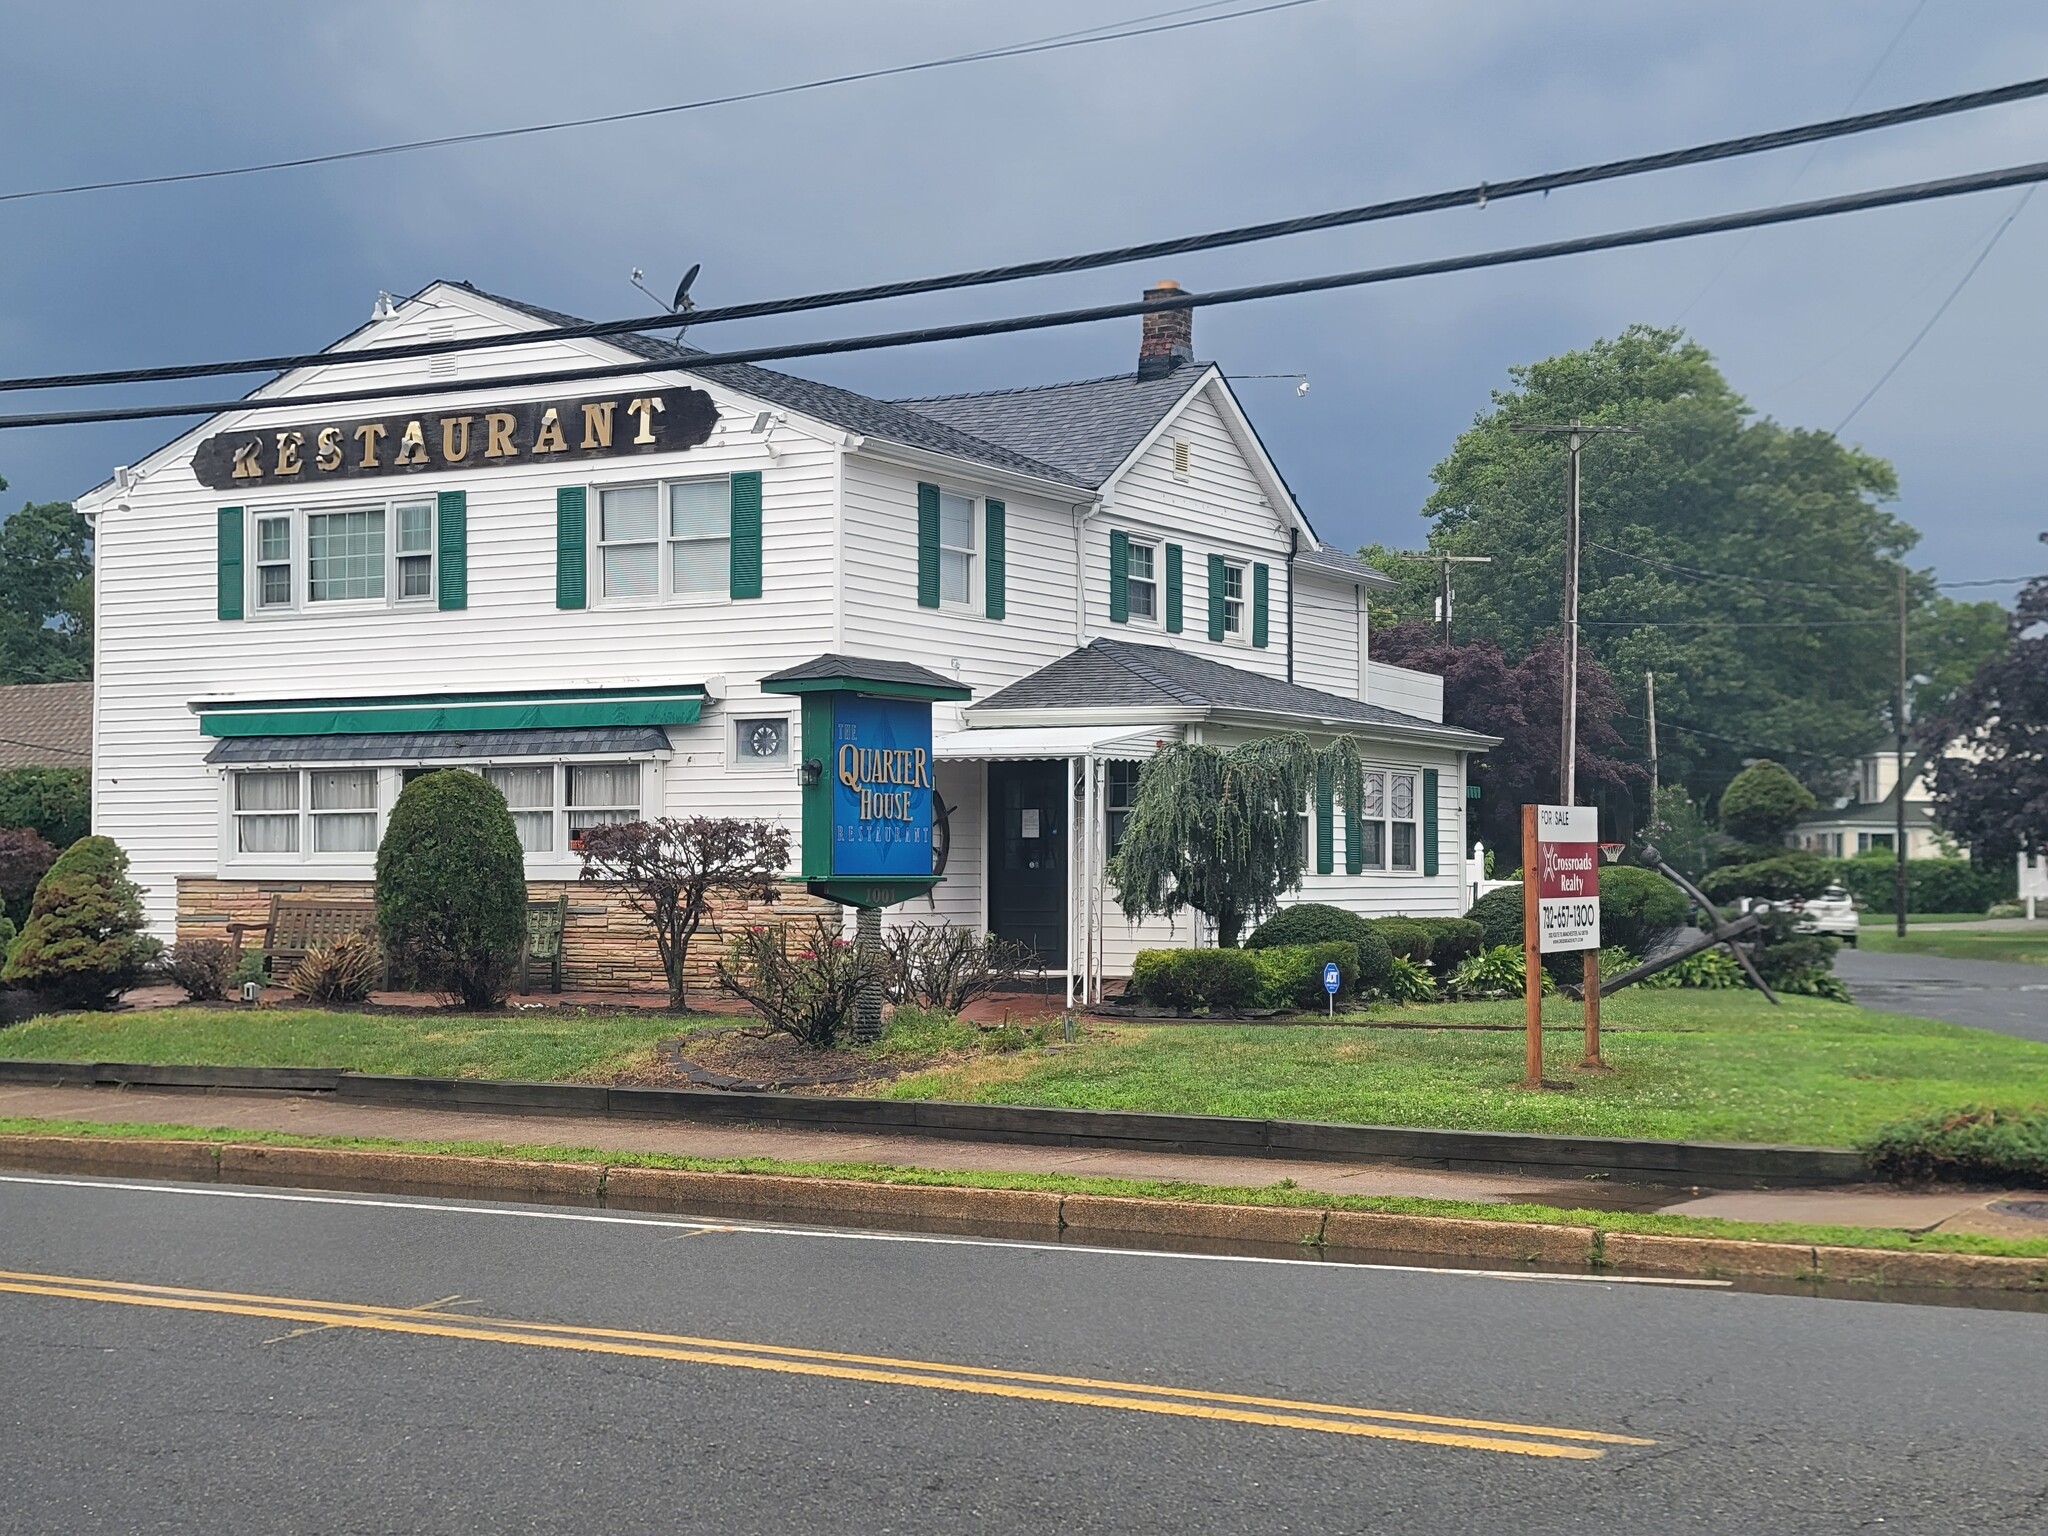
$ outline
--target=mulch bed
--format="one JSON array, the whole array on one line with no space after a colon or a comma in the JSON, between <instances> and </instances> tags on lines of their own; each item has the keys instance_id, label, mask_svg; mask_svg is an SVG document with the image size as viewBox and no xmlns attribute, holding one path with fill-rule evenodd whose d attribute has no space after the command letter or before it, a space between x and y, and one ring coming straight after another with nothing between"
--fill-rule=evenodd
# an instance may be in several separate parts
<instances>
[{"instance_id":1,"label":"mulch bed","mask_svg":"<svg viewBox=\"0 0 2048 1536\"><path fill-rule=\"evenodd\" d=\"M929 1063L881 1062L848 1050L819 1050L804 1046L787 1035L749 1027L714 1027L659 1043L656 1061L649 1068L622 1076L619 1081L637 1086L691 1086L737 1092L815 1092L850 1091L866 1084L888 1080Z\"/></svg>"}]
</instances>

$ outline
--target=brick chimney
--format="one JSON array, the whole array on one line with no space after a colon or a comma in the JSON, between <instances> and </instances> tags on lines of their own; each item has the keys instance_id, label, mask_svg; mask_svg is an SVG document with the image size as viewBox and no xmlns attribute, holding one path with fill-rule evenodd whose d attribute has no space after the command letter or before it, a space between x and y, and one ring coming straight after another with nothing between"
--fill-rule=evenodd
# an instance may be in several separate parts
<instances>
[{"instance_id":1,"label":"brick chimney","mask_svg":"<svg viewBox=\"0 0 2048 1536\"><path fill-rule=\"evenodd\" d=\"M1137 375L1140 380L1163 377L1193 359L1192 340L1192 309L1151 311L1142 316L1142 333ZM1177 281L1166 279L1145 290L1144 300L1151 301L1179 295L1182 291Z\"/></svg>"}]
</instances>

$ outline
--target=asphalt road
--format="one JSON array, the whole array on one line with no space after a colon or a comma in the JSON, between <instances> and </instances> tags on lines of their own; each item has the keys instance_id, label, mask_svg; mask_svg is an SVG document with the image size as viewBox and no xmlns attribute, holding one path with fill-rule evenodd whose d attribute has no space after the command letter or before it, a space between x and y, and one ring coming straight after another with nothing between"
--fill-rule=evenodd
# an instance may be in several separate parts
<instances>
[{"instance_id":1,"label":"asphalt road","mask_svg":"<svg viewBox=\"0 0 2048 1536\"><path fill-rule=\"evenodd\" d=\"M2038 1402L2048 1316L1671 1287L1009 1245L948 1238L749 1229L611 1213L8 1176L0 1188L0 1532L897 1532L1801 1532L2048 1528L2048 1460Z\"/></svg>"},{"instance_id":2,"label":"asphalt road","mask_svg":"<svg viewBox=\"0 0 2048 1536\"><path fill-rule=\"evenodd\" d=\"M1937 956L1887 953L1845 947L1836 954L1835 968L1859 1004L1871 1008L1933 1018L2039 1041L2048 1041L2048 967L2027 964L1955 959Z\"/></svg>"}]
</instances>

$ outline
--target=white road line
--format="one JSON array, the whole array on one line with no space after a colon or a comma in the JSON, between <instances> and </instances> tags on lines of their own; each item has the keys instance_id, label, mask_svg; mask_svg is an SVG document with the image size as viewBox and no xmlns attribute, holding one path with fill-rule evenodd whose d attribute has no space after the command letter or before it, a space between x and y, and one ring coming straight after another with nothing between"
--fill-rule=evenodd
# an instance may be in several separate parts
<instances>
[{"instance_id":1,"label":"white road line","mask_svg":"<svg viewBox=\"0 0 2048 1536\"><path fill-rule=\"evenodd\" d=\"M1732 1285L1726 1280L1486 1270L1416 1264L1356 1263L1309 1258L1194 1253L957 1236L806 1227L705 1218L699 1220L538 1209L515 1205L468 1205L362 1196L274 1191L0 1173L0 1183L153 1194L347 1206L468 1215L804 1238L923 1245L999 1248L1060 1254L1306 1267L1329 1271L1351 1270L1440 1275L1481 1279L1719 1289Z\"/></svg>"}]
</instances>

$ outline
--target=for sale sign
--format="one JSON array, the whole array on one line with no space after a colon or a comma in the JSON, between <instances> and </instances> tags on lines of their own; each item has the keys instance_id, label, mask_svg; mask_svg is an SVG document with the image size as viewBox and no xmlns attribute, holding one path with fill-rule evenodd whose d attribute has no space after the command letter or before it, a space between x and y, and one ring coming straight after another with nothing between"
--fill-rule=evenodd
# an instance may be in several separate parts
<instances>
[{"instance_id":1,"label":"for sale sign","mask_svg":"<svg viewBox=\"0 0 2048 1536\"><path fill-rule=\"evenodd\" d=\"M1600 949L1598 886L1598 813L1594 807L1540 806L1536 808L1538 929L1541 954Z\"/></svg>"}]
</instances>

